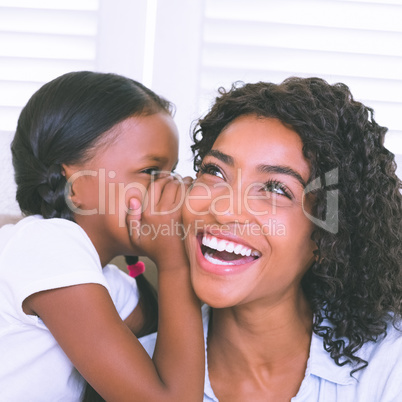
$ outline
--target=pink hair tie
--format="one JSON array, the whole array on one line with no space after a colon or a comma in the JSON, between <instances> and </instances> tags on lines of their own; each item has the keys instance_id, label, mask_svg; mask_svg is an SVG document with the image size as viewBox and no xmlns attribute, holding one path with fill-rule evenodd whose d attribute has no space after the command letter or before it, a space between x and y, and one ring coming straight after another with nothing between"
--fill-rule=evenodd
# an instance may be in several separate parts
<instances>
[{"instance_id":1,"label":"pink hair tie","mask_svg":"<svg viewBox=\"0 0 402 402\"><path fill-rule=\"evenodd\" d=\"M145 265L142 261L138 261L137 263L131 265L127 265L127 268L129 272L129 276L130 276L134 278L144 273L145 269Z\"/></svg>"}]
</instances>

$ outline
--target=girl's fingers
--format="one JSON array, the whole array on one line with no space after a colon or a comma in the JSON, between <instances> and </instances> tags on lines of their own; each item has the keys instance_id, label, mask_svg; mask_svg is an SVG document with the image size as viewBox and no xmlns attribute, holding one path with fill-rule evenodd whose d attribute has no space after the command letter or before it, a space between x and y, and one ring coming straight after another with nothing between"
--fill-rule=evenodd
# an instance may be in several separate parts
<instances>
[{"instance_id":1,"label":"girl's fingers","mask_svg":"<svg viewBox=\"0 0 402 402\"><path fill-rule=\"evenodd\" d=\"M129 201L129 209L130 215L140 218L142 205L140 200L136 198L131 198Z\"/></svg>"},{"instance_id":2,"label":"girl's fingers","mask_svg":"<svg viewBox=\"0 0 402 402\"><path fill-rule=\"evenodd\" d=\"M126 225L130 234L130 236L133 234L138 233L138 229L140 228L141 222L142 208L142 204L140 200L136 198L131 198L129 201L129 208L127 212L126 219Z\"/></svg>"},{"instance_id":3,"label":"girl's fingers","mask_svg":"<svg viewBox=\"0 0 402 402\"><path fill-rule=\"evenodd\" d=\"M147 221L155 212L157 216L164 215L169 215L179 210L184 201L187 190L194 180L188 176L184 178L177 174L166 174L154 178L151 182L143 202L143 216ZM130 215L134 215L132 211ZM137 208L138 207L134 207L133 210Z\"/></svg>"},{"instance_id":4,"label":"girl's fingers","mask_svg":"<svg viewBox=\"0 0 402 402\"><path fill-rule=\"evenodd\" d=\"M156 206L160 209L170 208L171 206L176 205L176 203L180 202L181 197L179 195L183 193L184 185L182 181L174 180L165 185L160 199ZM184 196L183 199L184 201Z\"/></svg>"},{"instance_id":5,"label":"girl's fingers","mask_svg":"<svg viewBox=\"0 0 402 402\"><path fill-rule=\"evenodd\" d=\"M186 193L180 189L186 190L187 186L183 181L180 175L173 174L169 176L162 179L159 179L152 183L150 187L148 192L149 196L149 200L153 207L154 208L158 209L158 211L163 210L170 207L178 202L182 199L184 200L184 194L182 198L180 194Z\"/></svg>"},{"instance_id":6,"label":"girl's fingers","mask_svg":"<svg viewBox=\"0 0 402 402\"><path fill-rule=\"evenodd\" d=\"M159 202L162 196L164 189L166 185L174 180L175 179L171 176L170 176L165 177L156 179L152 181L148 189L147 196L147 200L148 208L151 204L154 208Z\"/></svg>"},{"instance_id":7,"label":"girl's fingers","mask_svg":"<svg viewBox=\"0 0 402 402\"><path fill-rule=\"evenodd\" d=\"M183 183L187 186L189 186L193 183L194 179L192 177L188 176L187 176L182 179Z\"/></svg>"}]
</instances>

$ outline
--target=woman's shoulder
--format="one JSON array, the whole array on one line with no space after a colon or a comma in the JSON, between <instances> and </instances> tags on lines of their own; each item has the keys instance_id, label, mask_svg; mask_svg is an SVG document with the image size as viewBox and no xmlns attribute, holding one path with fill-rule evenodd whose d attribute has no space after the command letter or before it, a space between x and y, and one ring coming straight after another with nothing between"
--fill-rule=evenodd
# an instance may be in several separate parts
<instances>
[{"instance_id":1,"label":"woman's shoulder","mask_svg":"<svg viewBox=\"0 0 402 402\"><path fill-rule=\"evenodd\" d=\"M367 367L362 370L355 372L354 375L358 381L360 394L365 392L369 398L369 391L372 392L371 396L376 400L386 400L392 401L400 400L402 393L402 322L398 321L395 325L389 323L386 334L376 340L366 343L358 355L368 362Z\"/></svg>"},{"instance_id":2,"label":"woman's shoulder","mask_svg":"<svg viewBox=\"0 0 402 402\"><path fill-rule=\"evenodd\" d=\"M387 327L386 332L374 341L370 341L362 348L362 352L358 355L370 363L379 361L380 360L387 360L389 364L393 361L398 362L398 364L401 368L401 375L402 373L402 320L398 320L394 323L390 322Z\"/></svg>"},{"instance_id":3,"label":"woman's shoulder","mask_svg":"<svg viewBox=\"0 0 402 402\"><path fill-rule=\"evenodd\" d=\"M392 323L390 319L385 332L374 339L366 342L362 346L356 353L356 356L368 363L367 367L360 370L355 371L361 364L357 363L354 365L343 365L338 368L342 371L348 372L350 378L350 371L354 370L353 377L358 378L365 375L368 372L380 370L385 373L393 370L392 366L397 366L402 376L402 320L397 320ZM314 355L318 355L320 359L329 356L328 352L324 350L322 338L314 334L312 342L312 347ZM334 366L335 362L329 357L325 359L329 366Z\"/></svg>"}]
</instances>

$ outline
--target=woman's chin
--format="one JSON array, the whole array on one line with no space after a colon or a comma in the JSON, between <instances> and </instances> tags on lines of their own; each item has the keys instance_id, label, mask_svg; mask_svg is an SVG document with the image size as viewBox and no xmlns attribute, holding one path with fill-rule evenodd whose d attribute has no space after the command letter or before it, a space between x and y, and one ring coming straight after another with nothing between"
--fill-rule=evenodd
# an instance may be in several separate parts
<instances>
[{"instance_id":1,"label":"woman's chin","mask_svg":"<svg viewBox=\"0 0 402 402\"><path fill-rule=\"evenodd\" d=\"M240 300L233 290L227 287L217 284L212 283L192 278L192 282L194 291L198 298L204 303L214 308L226 308L234 306L238 304Z\"/></svg>"},{"instance_id":2,"label":"woman's chin","mask_svg":"<svg viewBox=\"0 0 402 402\"><path fill-rule=\"evenodd\" d=\"M211 307L215 309L221 309L226 308L233 307L233 303L231 303L227 300L223 298L218 300L218 298L214 296L202 298L198 296L202 303L204 303Z\"/></svg>"}]
</instances>

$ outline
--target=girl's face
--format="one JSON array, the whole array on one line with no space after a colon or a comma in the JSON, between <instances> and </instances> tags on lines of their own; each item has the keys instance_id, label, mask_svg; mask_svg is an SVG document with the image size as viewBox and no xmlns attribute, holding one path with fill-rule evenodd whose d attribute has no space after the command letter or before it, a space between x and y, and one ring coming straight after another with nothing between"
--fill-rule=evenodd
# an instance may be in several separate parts
<instances>
[{"instance_id":1,"label":"girl's face","mask_svg":"<svg viewBox=\"0 0 402 402\"><path fill-rule=\"evenodd\" d=\"M74 205L79 208L75 213L75 220L87 232L99 254L103 263L117 255L141 253L141 250L134 250L129 231L136 230L127 226L127 214L130 199L134 197L141 200L148 188L152 179L152 173L156 171L173 171L178 161L178 135L176 126L170 115L161 112L151 115L130 117L113 127L111 134L107 134L100 141L92 158L79 166L65 167L66 173L70 178L72 173L76 174L72 187Z\"/></svg>"},{"instance_id":2,"label":"girl's face","mask_svg":"<svg viewBox=\"0 0 402 402\"><path fill-rule=\"evenodd\" d=\"M296 132L286 127L277 119L242 116L231 123L218 137L209 153L205 156L196 181L188 195L183 213L183 222L188 233L186 247L190 261L192 284L199 298L213 307L221 308L239 305L259 300L272 303L298 294L302 277L313 261L314 242L310 239L314 225L305 215L303 209L311 212L311 200L303 196L303 191L310 174L310 167L302 152L302 141Z\"/></svg>"}]
</instances>

